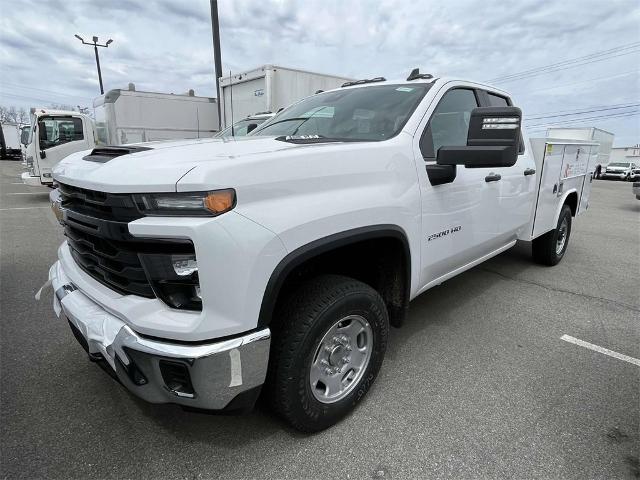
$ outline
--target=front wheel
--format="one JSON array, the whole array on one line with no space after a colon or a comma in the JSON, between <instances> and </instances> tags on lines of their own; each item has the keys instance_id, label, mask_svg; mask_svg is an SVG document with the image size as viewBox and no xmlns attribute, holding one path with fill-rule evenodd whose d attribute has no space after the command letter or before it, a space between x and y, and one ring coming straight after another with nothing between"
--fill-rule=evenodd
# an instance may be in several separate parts
<instances>
[{"instance_id":1,"label":"front wheel","mask_svg":"<svg viewBox=\"0 0 640 480\"><path fill-rule=\"evenodd\" d=\"M274 331L267 386L271 404L275 411L296 429L307 432L320 431L336 423L359 403L372 385L381 366L386 348L389 328L388 314L383 300L375 290L360 281L336 275L324 275L309 281L287 299L277 316L278 325L274 326Z\"/></svg>"},{"instance_id":2,"label":"front wheel","mask_svg":"<svg viewBox=\"0 0 640 480\"><path fill-rule=\"evenodd\" d=\"M532 250L534 261L543 265L553 266L559 263L562 259L567 249L571 230L572 218L571 210L568 205L564 205L561 211L556 229L552 230L532 241Z\"/></svg>"}]
</instances>

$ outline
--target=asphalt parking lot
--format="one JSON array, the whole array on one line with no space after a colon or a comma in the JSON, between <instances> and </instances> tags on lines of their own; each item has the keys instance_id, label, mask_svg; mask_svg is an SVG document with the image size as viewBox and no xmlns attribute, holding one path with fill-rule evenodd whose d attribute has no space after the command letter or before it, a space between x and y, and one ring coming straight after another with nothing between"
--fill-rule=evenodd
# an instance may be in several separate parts
<instances>
[{"instance_id":1,"label":"asphalt parking lot","mask_svg":"<svg viewBox=\"0 0 640 480\"><path fill-rule=\"evenodd\" d=\"M1 300L0 304L1 478L9 478L463 478L640 478L640 366L560 339L564 334L636 359L640 358L640 202L632 195L630 183L595 180L589 212L575 221L568 253L558 267L542 267L531 263L528 245L520 245L422 295L412 303L409 319L402 329L392 329L389 350L377 382L359 408L342 423L318 435L302 435L287 428L262 407L244 417L216 416L185 412L178 407L146 404L128 393L87 359L65 322L55 319L49 293L38 303L33 296L46 279L64 235L48 207L48 188L30 188L19 183L20 163L0 161L0 200Z\"/></svg>"}]
</instances>

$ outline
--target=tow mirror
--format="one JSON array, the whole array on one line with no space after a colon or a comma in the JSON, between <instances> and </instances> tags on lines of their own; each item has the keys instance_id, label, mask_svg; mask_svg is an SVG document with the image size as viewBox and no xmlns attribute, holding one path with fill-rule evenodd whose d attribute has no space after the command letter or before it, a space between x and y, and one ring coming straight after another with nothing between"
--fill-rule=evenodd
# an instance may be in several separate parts
<instances>
[{"instance_id":1,"label":"tow mirror","mask_svg":"<svg viewBox=\"0 0 640 480\"><path fill-rule=\"evenodd\" d=\"M522 114L520 109L516 107L480 107L472 110L470 120L466 146L444 146L439 148L436 160L437 165L463 165L468 168L489 168L510 167L516 163L521 135L521 126Z\"/></svg>"},{"instance_id":2,"label":"tow mirror","mask_svg":"<svg viewBox=\"0 0 640 480\"><path fill-rule=\"evenodd\" d=\"M252 123L247 126L247 134L251 133L254 130L258 127L258 124L256 123Z\"/></svg>"}]
</instances>

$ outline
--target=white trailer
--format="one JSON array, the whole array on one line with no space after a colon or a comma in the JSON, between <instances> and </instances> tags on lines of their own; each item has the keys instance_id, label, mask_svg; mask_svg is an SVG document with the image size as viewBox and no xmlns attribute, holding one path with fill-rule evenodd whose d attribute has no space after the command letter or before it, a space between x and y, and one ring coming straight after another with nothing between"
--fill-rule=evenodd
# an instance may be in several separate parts
<instances>
[{"instance_id":1,"label":"white trailer","mask_svg":"<svg viewBox=\"0 0 640 480\"><path fill-rule=\"evenodd\" d=\"M12 123L2 123L2 134L1 141L2 159L11 158L18 158L21 154L19 134L18 128L19 128L18 124Z\"/></svg>"},{"instance_id":2,"label":"white trailer","mask_svg":"<svg viewBox=\"0 0 640 480\"><path fill-rule=\"evenodd\" d=\"M551 128L547 130L547 138L574 140L590 142L595 142L599 144L598 155L594 161L593 168L596 178L598 178L601 170L603 171L606 166L610 161L610 156L614 139L614 134L594 127L585 127L583 128Z\"/></svg>"},{"instance_id":3,"label":"white trailer","mask_svg":"<svg viewBox=\"0 0 640 480\"><path fill-rule=\"evenodd\" d=\"M192 89L186 94L172 94L137 91L131 82L128 89L114 89L95 99L93 103L96 128L96 144L101 145L118 145L160 140L212 137L219 129L216 98L195 96Z\"/></svg>"},{"instance_id":4,"label":"white trailer","mask_svg":"<svg viewBox=\"0 0 640 480\"><path fill-rule=\"evenodd\" d=\"M231 104L233 104L233 121L237 121L259 112L274 112L321 90L328 90L340 87L343 83L353 80L348 78L271 65L265 65L254 69L220 78L222 117L222 122L225 127L232 123L232 113Z\"/></svg>"}]
</instances>

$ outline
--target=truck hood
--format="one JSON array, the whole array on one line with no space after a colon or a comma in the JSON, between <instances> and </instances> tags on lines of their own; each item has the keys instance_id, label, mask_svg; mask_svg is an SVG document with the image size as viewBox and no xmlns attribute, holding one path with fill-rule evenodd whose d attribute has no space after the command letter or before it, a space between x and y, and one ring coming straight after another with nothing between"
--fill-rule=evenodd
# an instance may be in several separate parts
<instances>
[{"instance_id":1,"label":"truck hood","mask_svg":"<svg viewBox=\"0 0 640 480\"><path fill-rule=\"evenodd\" d=\"M240 137L233 139L214 138L140 143L127 146L147 148L141 151L115 157L103 162L85 160L92 150L77 152L63 159L53 170L54 179L59 182L83 188L114 193L132 193L176 191L176 184L182 177L197 166L205 165L209 162L240 162L244 159L294 148L311 147L291 144L277 140L273 137Z\"/></svg>"}]
</instances>

